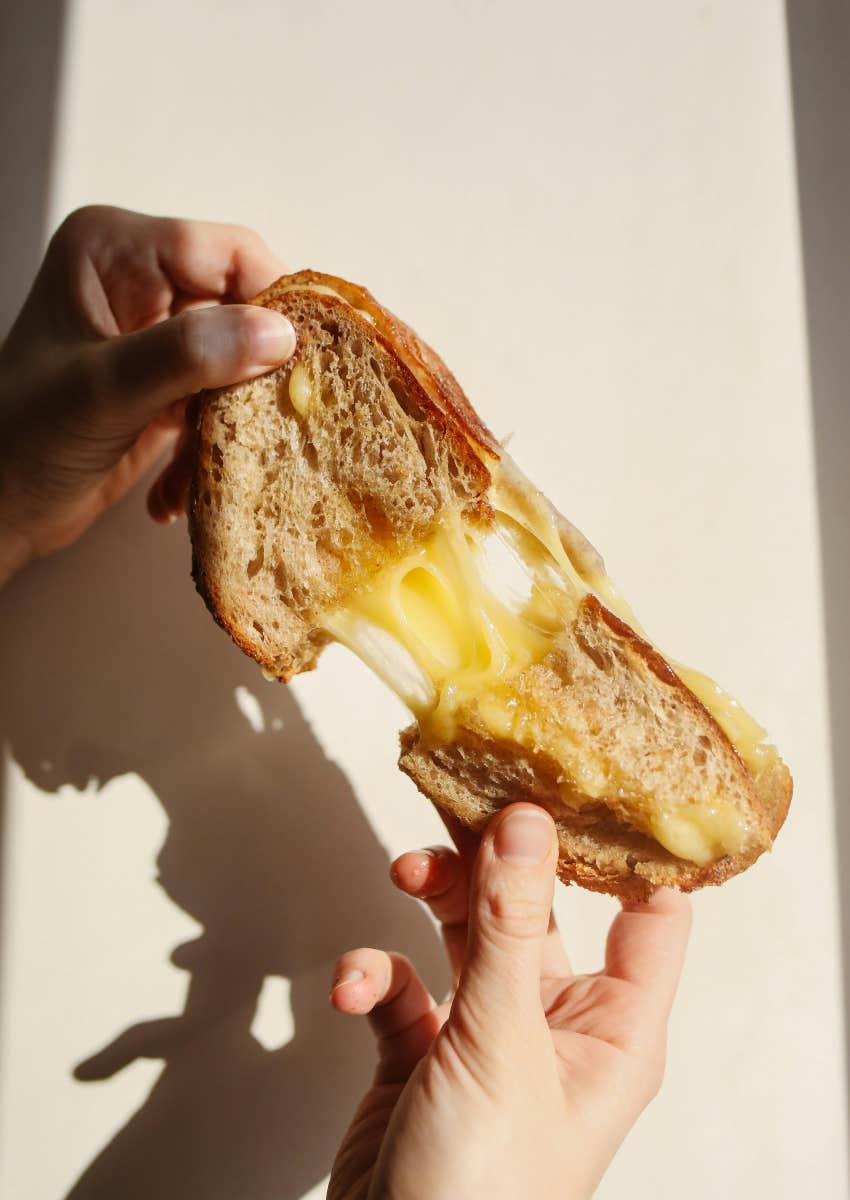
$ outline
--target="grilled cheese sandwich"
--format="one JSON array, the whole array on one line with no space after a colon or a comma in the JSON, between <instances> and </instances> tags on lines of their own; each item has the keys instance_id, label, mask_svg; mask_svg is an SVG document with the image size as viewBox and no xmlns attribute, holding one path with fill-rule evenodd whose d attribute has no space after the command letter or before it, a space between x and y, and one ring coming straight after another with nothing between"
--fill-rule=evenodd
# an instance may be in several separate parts
<instances>
[{"instance_id":1,"label":"grilled cheese sandwich","mask_svg":"<svg viewBox=\"0 0 850 1200\"><path fill-rule=\"evenodd\" d=\"M562 877L621 894L644 894L654 881L689 887L719 881L745 866L769 845L790 798L790 777L762 728L710 678L663 658L609 578L599 555L521 475L479 420L437 355L363 290L330 277L304 273L284 279L259 300L284 310L299 330L297 361L265 378L212 396L199 416L200 450L192 501L196 580L217 617L270 674L285 678L312 665L331 639L350 648L399 695L416 719L401 764L425 792L473 825L491 803L501 774L534 775L527 797L546 803L562 830ZM269 489L281 497L251 558L259 584L226 599L222 584L232 585L222 561L232 553L239 511L269 512ZM233 428L248 421L262 484L251 503L237 495L227 461L251 462Z\"/></svg>"}]
</instances>

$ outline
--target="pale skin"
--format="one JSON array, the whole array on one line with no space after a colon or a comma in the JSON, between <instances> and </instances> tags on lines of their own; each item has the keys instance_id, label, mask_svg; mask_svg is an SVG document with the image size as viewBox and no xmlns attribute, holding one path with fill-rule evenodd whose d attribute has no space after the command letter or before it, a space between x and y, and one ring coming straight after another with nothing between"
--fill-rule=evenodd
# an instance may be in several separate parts
<instances>
[{"instance_id":1,"label":"pale skin","mask_svg":"<svg viewBox=\"0 0 850 1200\"><path fill-rule=\"evenodd\" d=\"M393 864L392 876L399 889L426 902L441 924L455 982L451 1001L437 1005L406 958L374 949L352 950L337 963L330 1000L341 1013L368 1014L378 1042L377 1074L342 1143L331 1177L329 1200L381 1197L405 1200L469 1197L576 1200L591 1196L621 1142L662 1082L668 1017L682 967L690 924L689 902L677 892L659 889L648 902L625 904L609 930L603 970L591 975L574 975L551 913L557 854L554 824L542 808L516 803L493 818L478 848L470 835L453 828L461 854L443 848L404 855Z\"/></svg>"},{"instance_id":2,"label":"pale skin","mask_svg":"<svg viewBox=\"0 0 850 1200\"><path fill-rule=\"evenodd\" d=\"M336 1156L330 1197L456 1198L588 1197L629 1128L661 1083L668 1012L680 973L689 927L689 903L675 892L658 891L647 904L626 905L610 929L604 969L593 976L574 976L550 915L556 863L554 824L541 808L515 804L493 819L481 840L453 826L459 854L444 849L403 855L392 868L398 888L426 902L442 925L456 984L451 1004L436 1005L406 959L371 948L352 951L338 962L331 1002L343 1013L368 1014L378 1038L378 1072ZM190 395L259 375L291 357L296 334L286 318L246 303L284 272L284 266L255 233L242 227L153 217L97 206L74 212L55 234L22 312L0 351L0 586L29 561L68 546L174 447ZM148 511L159 521L172 520L182 506L178 474L166 471L149 494Z\"/></svg>"}]
</instances>

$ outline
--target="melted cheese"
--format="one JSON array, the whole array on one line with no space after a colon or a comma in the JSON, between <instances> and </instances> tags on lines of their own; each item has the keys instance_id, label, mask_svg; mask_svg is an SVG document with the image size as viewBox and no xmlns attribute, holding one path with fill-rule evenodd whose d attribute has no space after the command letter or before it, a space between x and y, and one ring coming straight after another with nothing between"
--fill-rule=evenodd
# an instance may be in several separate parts
<instances>
[{"instance_id":1,"label":"melted cheese","mask_svg":"<svg viewBox=\"0 0 850 1200\"><path fill-rule=\"evenodd\" d=\"M579 743L569 730L558 727L540 706L527 704L511 680L546 655L554 639L574 616L581 597L591 591L633 627L638 623L607 578L583 578L563 550L553 518L546 509L499 494L496 504L495 536L463 523L457 515L444 523L428 542L378 574L322 622L329 633L356 653L395 690L416 715L425 736L439 743L453 739L458 714L471 711L494 735L554 759L565 769L564 804L569 806L616 797L636 828L650 835L676 856L702 864L743 849L751 830L735 805L718 795L709 804L664 805L646 794L634 795L633 786L591 745ZM679 667L682 678L717 719L748 763L763 765L773 750L763 745L764 733L734 700L704 676ZM492 549L499 544L519 566L524 588L492 578Z\"/></svg>"},{"instance_id":2,"label":"melted cheese","mask_svg":"<svg viewBox=\"0 0 850 1200\"><path fill-rule=\"evenodd\" d=\"M711 714L736 749L753 777L757 778L761 771L776 758L775 748L766 742L767 734L765 729L741 706L739 702L707 675L673 661L673 666L677 674Z\"/></svg>"},{"instance_id":3,"label":"melted cheese","mask_svg":"<svg viewBox=\"0 0 850 1200\"><path fill-rule=\"evenodd\" d=\"M599 563L572 559L564 547L555 513L539 493L496 480L489 496L496 515L494 531L483 532L455 515L445 521L428 542L378 574L322 621L329 634L354 652L401 697L418 719L424 735L438 743L453 739L459 713L469 708L494 735L553 758L565 770L564 803L568 806L616 797L632 823L678 857L702 864L743 849L751 833L748 824L734 803L717 796L710 803L663 805L651 796L629 794L628 782L586 742L581 746L543 712L523 701L510 680L546 655L554 639L573 618L582 597L593 592L606 607L650 642L640 623ZM755 778L775 757L764 731L732 697L705 675L674 663L677 674L717 721ZM313 401L313 384L307 369L299 363L289 377L289 395L295 412L304 419ZM519 568L521 587L494 583L490 551L499 544ZM335 294L332 289L311 283L310 290Z\"/></svg>"},{"instance_id":4,"label":"melted cheese","mask_svg":"<svg viewBox=\"0 0 850 1200\"><path fill-rule=\"evenodd\" d=\"M533 587L523 613L500 597L489 578L484 537L455 518L442 525L427 543L378 575L322 622L332 636L358 653L402 697L434 740L451 740L456 712L468 701L487 695L499 682L541 659L548 649L555 630L537 619L536 603L546 606ZM387 658L391 642L398 648L394 663Z\"/></svg>"},{"instance_id":5,"label":"melted cheese","mask_svg":"<svg viewBox=\"0 0 850 1200\"><path fill-rule=\"evenodd\" d=\"M307 368L302 364L297 364L292 370L289 380L288 389L289 397L295 411L302 419L306 417L313 400L313 384Z\"/></svg>"},{"instance_id":6,"label":"melted cheese","mask_svg":"<svg viewBox=\"0 0 850 1200\"><path fill-rule=\"evenodd\" d=\"M371 324L375 326L375 318L365 309L355 305L335 289L327 285L310 282L300 282L282 286L276 289L276 295L281 295L291 291L308 291L323 295L332 296L356 311Z\"/></svg>"}]
</instances>

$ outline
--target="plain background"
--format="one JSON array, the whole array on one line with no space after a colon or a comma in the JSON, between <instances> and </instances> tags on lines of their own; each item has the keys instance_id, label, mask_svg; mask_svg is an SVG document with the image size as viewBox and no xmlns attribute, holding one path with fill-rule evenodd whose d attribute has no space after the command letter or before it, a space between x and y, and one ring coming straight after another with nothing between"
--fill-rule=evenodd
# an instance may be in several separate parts
<instances>
[{"instance_id":1,"label":"plain background","mask_svg":"<svg viewBox=\"0 0 850 1200\"><path fill-rule=\"evenodd\" d=\"M296 4L78 1L46 18L9 5L3 136L15 150L17 193L4 196L4 316L17 309L47 233L73 207L90 201L251 224L288 260L361 280L440 349L497 435L515 432L511 453L594 541L648 629L677 657L709 670L765 722L793 769L797 796L775 851L744 877L696 897L693 943L672 1026L665 1089L624 1144L599 1196L714 1197L848 1196L835 795L845 794L846 510L845 346L847 238L836 238L847 182L842 46L850 49L846 16L834 2L784 7L773 0L566 3ZM12 1197L265 1199L321 1196L332 1152L371 1067L368 1036L327 1010L329 968L337 952L363 941L407 950L437 988L445 984L437 938L426 916L393 894L385 873L392 855L439 838L439 823L394 766L401 707L341 650L288 690L268 685L212 624L191 587L185 529L152 529L136 494L74 548L23 573L0 598L0 713L6 744L0 1191ZM560 889L556 910L578 968L595 968L614 905L605 898Z\"/></svg>"}]
</instances>

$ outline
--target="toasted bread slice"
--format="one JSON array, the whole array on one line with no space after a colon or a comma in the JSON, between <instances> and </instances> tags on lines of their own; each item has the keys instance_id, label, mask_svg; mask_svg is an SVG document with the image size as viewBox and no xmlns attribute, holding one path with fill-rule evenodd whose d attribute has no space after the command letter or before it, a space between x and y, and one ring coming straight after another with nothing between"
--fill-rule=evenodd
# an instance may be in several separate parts
<instances>
[{"instance_id":1,"label":"toasted bread slice","mask_svg":"<svg viewBox=\"0 0 850 1200\"><path fill-rule=\"evenodd\" d=\"M510 800L527 799L547 807L559 828L561 879L624 897L642 898L661 884L686 890L718 883L746 868L772 843L791 801L791 775L757 724L708 678L669 663L645 636L609 579L599 554L522 475L480 420L440 357L363 289L336 278L307 271L281 279L256 302L285 313L295 326L299 345L294 360L262 377L206 395L198 408L189 513L196 585L216 619L267 674L285 681L314 666L324 646L335 639L349 646L398 692L418 719L402 736L401 767L433 801L475 829Z\"/></svg>"}]
</instances>

